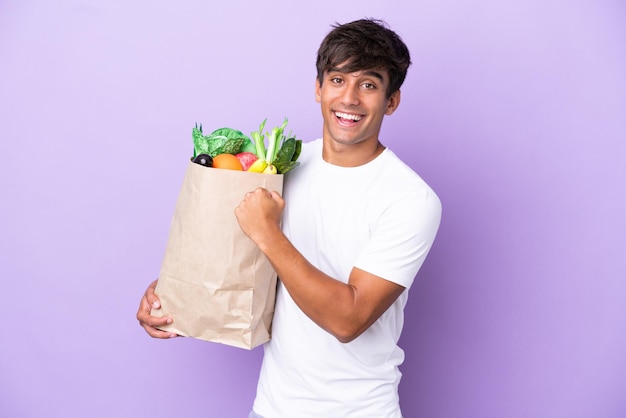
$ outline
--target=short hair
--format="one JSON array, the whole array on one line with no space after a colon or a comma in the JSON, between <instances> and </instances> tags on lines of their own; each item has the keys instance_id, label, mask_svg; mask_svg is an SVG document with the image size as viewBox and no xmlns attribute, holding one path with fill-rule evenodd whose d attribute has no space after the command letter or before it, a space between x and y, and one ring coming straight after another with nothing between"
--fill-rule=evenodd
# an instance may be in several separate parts
<instances>
[{"instance_id":1,"label":"short hair","mask_svg":"<svg viewBox=\"0 0 626 418\"><path fill-rule=\"evenodd\" d=\"M386 93L388 98L401 87L406 77L407 71L411 63L409 50L398 34L392 31L384 21L376 19L367 18L354 21L350 23L332 25L333 29L329 32L320 45L317 55L316 64L318 80L321 86L326 71L342 66L341 72L351 72L368 69L376 69L387 70L389 77L389 85Z\"/></svg>"}]
</instances>

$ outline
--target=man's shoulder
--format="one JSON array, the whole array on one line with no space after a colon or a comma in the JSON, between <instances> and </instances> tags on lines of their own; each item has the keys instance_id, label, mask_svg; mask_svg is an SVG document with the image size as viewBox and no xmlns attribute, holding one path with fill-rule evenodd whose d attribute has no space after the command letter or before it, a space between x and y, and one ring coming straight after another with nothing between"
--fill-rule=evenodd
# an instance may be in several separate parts
<instances>
[{"instance_id":1,"label":"man's shoulder","mask_svg":"<svg viewBox=\"0 0 626 418\"><path fill-rule=\"evenodd\" d=\"M383 169L380 174L384 177L386 182L395 189L396 188L429 191L433 192L431 188L425 180L418 174L416 170L401 159L391 150L387 149L384 154L385 158L385 164Z\"/></svg>"},{"instance_id":2,"label":"man's shoulder","mask_svg":"<svg viewBox=\"0 0 626 418\"><path fill-rule=\"evenodd\" d=\"M317 151L321 151L322 145L322 138L319 138L308 141L302 141L301 154L299 159L306 159L310 158L315 155L316 155Z\"/></svg>"}]
</instances>

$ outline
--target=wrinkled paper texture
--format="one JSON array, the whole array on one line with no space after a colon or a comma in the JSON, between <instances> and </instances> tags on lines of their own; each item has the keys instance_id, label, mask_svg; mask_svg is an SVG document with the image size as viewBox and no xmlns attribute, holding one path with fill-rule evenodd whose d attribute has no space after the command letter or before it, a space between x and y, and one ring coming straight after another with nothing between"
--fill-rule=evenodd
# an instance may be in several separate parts
<instances>
[{"instance_id":1,"label":"wrinkled paper texture","mask_svg":"<svg viewBox=\"0 0 626 418\"><path fill-rule=\"evenodd\" d=\"M190 162L179 194L170 228L169 235L156 289L162 309L152 310L152 315L173 317L173 323L160 329L186 336L247 349L251 349L269 340L275 300L277 275L266 257L258 248L240 229L234 211L246 193L260 187L282 193L283 175L275 175L209 168Z\"/></svg>"}]
</instances>

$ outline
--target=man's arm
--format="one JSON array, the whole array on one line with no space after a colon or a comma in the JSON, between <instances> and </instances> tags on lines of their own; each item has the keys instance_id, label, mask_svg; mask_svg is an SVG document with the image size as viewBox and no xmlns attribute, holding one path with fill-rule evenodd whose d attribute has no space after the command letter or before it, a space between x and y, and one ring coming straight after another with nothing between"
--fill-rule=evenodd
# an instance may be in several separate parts
<instances>
[{"instance_id":1,"label":"man's arm","mask_svg":"<svg viewBox=\"0 0 626 418\"><path fill-rule=\"evenodd\" d=\"M355 267L351 272L347 284L329 276L316 268L306 260L284 235L280 227L280 221L285 202L277 192L270 192L265 189L258 189L253 192L248 193L235 212L242 230L254 241L269 259L285 287L301 310L317 324L342 342L348 342L356 338L377 320L393 303L405 288Z\"/></svg>"}]
</instances>

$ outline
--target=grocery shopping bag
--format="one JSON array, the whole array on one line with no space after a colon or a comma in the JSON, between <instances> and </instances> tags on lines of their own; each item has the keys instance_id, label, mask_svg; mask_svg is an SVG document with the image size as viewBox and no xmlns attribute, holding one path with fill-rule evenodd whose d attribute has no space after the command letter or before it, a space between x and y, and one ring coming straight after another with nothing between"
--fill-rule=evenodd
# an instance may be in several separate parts
<instances>
[{"instance_id":1,"label":"grocery shopping bag","mask_svg":"<svg viewBox=\"0 0 626 418\"><path fill-rule=\"evenodd\" d=\"M282 193L283 174L265 174L207 167L189 162L172 219L164 257L155 291L161 302L161 309L151 311L154 316L171 316L174 322L160 329L186 336L247 349L251 349L269 340L275 300L277 275L267 258L259 249L241 230L234 212L246 193L260 187Z\"/></svg>"}]
</instances>

